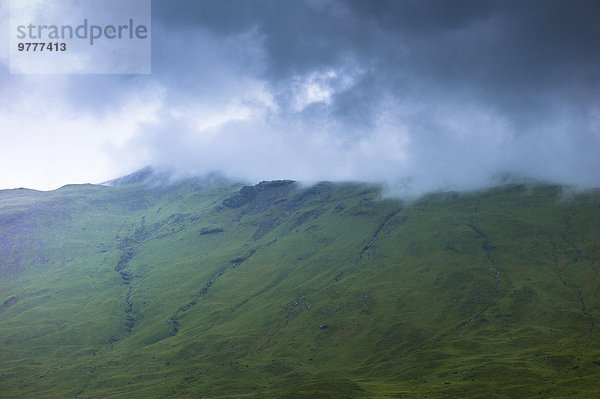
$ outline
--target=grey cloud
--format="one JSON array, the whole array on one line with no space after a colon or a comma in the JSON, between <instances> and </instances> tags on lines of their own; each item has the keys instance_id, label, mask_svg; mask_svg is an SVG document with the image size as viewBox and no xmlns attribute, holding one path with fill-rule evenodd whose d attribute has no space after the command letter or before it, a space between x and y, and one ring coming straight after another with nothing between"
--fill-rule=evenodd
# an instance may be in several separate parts
<instances>
[{"instance_id":1,"label":"grey cloud","mask_svg":"<svg viewBox=\"0 0 600 399\"><path fill-rule=\"evenodd\" d=\"M204 83L197 71L228 63L252 66L238 69L239 74L265 81L279 107L276 125L261 126L237 124L235 130L255 134L254 129L282 129L278 134L286 141L293 125L313 130L326 127L330 138L342 143L332 154L296 159L298 163L322 162L320 176L325 179L342 176L331 171L346 167L357 171L354 177L388 181L420 180L421 189L481 186L493 174L509 173L565 183L600 184L600 178L591 171L598 166L598 103L595 96L599 91L600 39L600 3L593 1L485 1L469 0L445 1L389 0L369 1L355 0L309 1L179 1L154 3L156 25L181 33L182 46L197 39L215 43L233 43L245 33L252 32L255 49L236 57L225 55L203 65L201 51L188 56L193 64L164 65L166 74L177 69L176 80L197 77L196 84L187 85L194 90L215 80ZM356 141L369 140L376 150L384 151L386 143L380 143L382 126L403 138L406 162L382 161L378 166L368 157L347 163L332 161L355 155ZM332 92L299 110L294 107L298 79L326 73L329 69L350 76L351 84L341 88L325 81L320 88ZM290 146L279 150L293 152L297 147ZM232 74L221 83L235 82ZM313 135L304 143L310 148ZM247 178L249 169L246 164L243 175ZM228 169L236 162L228 159ZM163 45L157 51L168 52Z\"/></svg>"},{"instance_id":2,"label":"grey cloud","mask_svg":"<svg viewBox=\"0 0 600 399\"><path fill-rule=\"evenodd\" d=\"M116 163L125 153L144 162L172 168L184 174L223 170L228 176L257 181L272 178L290 178L304 180L372 180L403 188L409 181L414 191L477 188L489 183L494 175L509 174L583 186L600 186L600 107L600 2L593 0L489 0L289 0L153 0L153 74L149 76L70 77L58 97L76 112L108 115L121 107L124 97L156 87L162 95L154 122L147 122L115 156Z\"/></svg>"},{"instance_id":3,"label":"grey cloud","mask_svg":"<svg viewBox=\"0 0 600 399\"><path fill-rule=\"evenodd\" d=\"M351 59L367 67L375 67L379 90L386 87L401 96L406 85L426 83L454 91L468 92L513 114L514 118L527 119L525 109L540 106L540 96L558 91L572 101L584 102L598 88L600 76L597 70L600 60L598 46L600 35L600 3L593 1L478 1L474 0L442 1L388 0L368 1L356 0L315 2L311 1L179 1L155 2L155 18L157 23L175 29L206 29L221 37L234 35L255 28L260 36L265 54L263 77L273 84L284 85L290 77L321 68L341 66ZM352 96L361 103L360 92ZM343 102L347 106L350 95L346 95Z\"/></svg>"}]
</instances>

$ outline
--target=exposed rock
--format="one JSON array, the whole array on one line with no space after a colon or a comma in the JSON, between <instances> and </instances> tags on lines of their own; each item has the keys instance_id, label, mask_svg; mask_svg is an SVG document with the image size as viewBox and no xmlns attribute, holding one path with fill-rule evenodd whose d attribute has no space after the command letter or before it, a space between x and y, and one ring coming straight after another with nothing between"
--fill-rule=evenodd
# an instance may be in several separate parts
<instances>
[{"instance_id":1,"label":"exposed rock","mask_svg":"<svg viewBox=\"0 0 600 399\"><path fill-rule=\"evenodd\" d=\"M18 300L18 296L11 296L11 297L4 301L0 307L5 308L7 308L13 306Z\"/></svg>"},{"instance_id":2,"label":"exposed rock","mask_svg":"<svg viewBox=\"0 0 600 399\"><path fill-rule=\"evenodd\" d=\"M199 231L199 235L208 235L220 233L224 231L223 228L215 227L204 227Z\"/></svg>"},{"instance_id":3,"label":"exposed rock","mask_svg":"<svg viewBox=\"0 0 600 399\"><path fill-rule=\"evenodd\" d=\"M232 208L238 208L253 201L260 194L272 192L276 194L280 191L279 188L286 188L295 184L295 182L290 180L277 180L275 181L264 181L254 186L245 186L240 189L239 192L233 194L223 201L223 205ZM270 198L274 195L268 195L263 199L270 203L277 201L273 198ZM276 199L281 201L281 198Z\"/></svg>"},{"instance_id":4,"label":"exposed rock","mask_svg":"<svg viewBox=\"0 0 600 399\"><path fill-rule=\"evenodd\" d=\"M300 296L293 302L288 310L287 315L287 322L292 320L305 310L310 311L312 305L309 299L304 296Z\"/></svg>"},{"instance_id":5,"label":"exposed rock","mask_svg":"<svg viewBox=\"0 0 600 399\"><path fill-rule=\"evenodd\" d=\"M256 196L258 191L255 186L243 186L240 191L227 198L223 201L223 205L224 205L230 208L237 208L242 206L248 203L253 200Z\"/></svg>"},{"instance_id":6,"label":"exposed rock","mask_svg":"<svg viewBox=\"0 0 600 399\"><path fill-rule=\"evenodd\" d=\"M145 217L143 217L140 226L136 228L132 235L119 240L118 247L121 252L121 256L114 270L120 274L123 284L127 290L124 298L123 305L125 312L125 330L128 336L133 332L136 322L134 308L132 300L133 291L132 278L132 274L128 269L129 264L134 257L138 247L150 236L150 232L145 224ZM113 343L119 340L115 339Z\"/></svg>"},{"instance_id":7,"label":"exposed rock","mask_svg":"<svg viewBox=\"0 0 600 399\"><path fill-rule=\"evenodd\" d=\"M339 273L334 277L335 281L340 281L346 273L343 271Z\"/></svg>"},{"instance_id":8,"label":"exposed rock","mask_svg":"<svg viewBox=\"0 0 600 399\"><path fill-rule=\"evenodd\" d=\"M296 228L298 227L307 221L311 219L317 218L319 216L324 212L324 209L315 209L307 211L306 211L301 214L295 219L293 223L292 228Z\"/></svg>"},{"instance_id":9,"label":"exposed rock","mask_svg":"<svg viewBox=\"0 0 600 399\"><path fill-rule=\"evenodd\" d=\"M246 261L251 257L253 256L256 251L256 249L251 249L247 251L246 252L246 253L230 261L231 265L238 266Z\"/></svg>"}]
</instances>

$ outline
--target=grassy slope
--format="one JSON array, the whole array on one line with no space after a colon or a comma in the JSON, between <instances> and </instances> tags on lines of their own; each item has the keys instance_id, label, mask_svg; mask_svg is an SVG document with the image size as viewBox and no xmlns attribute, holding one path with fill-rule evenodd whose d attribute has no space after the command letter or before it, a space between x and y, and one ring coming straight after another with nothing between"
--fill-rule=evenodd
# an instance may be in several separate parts
<instances>
[{"instance_id":1,"label":"grassy slope","mask_svg":"<svg viewBox=\"0 0 600 399\"><path fill-rule=\"evenodd\" d=\"M239 188L220 182L205 184L191 181L164 189L151 189L131 181L116 187L72 186L48 194L24 190L0 193L0 398L86 398L349 397L430 398L596 397L600 375L599 317L600 195L591 194L568 197L558 188L509 186L470 195L443 194L428 196L410 204L381 199L376 189L367 186L321 184L305 190L290 184L263 184L235 195Z\"/></svg>"}]
</instances>

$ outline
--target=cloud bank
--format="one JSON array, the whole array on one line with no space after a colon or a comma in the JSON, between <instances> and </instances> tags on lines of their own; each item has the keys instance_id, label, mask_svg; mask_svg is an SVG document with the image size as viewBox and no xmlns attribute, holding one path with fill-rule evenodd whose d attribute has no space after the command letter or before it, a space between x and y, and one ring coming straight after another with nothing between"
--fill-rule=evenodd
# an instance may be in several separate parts
<instances>
[{"instance_id":1,"label":"cloud bank","mask_svg":"<svg viewBox=\"0 0 600 399\"><path fill-rule=\"evenodd\" d=\"M600 4L596 1L519 1L313 0L282 2L273 0L219 1L166 0L153 2L153 73L149 76L67 76L52 78L8 75L6 55L0 66L1 169L22 171L1 177L0 186L31 185L45 188L61 183L107 179L148 164L186 176L218 171L232 178L252 182L281 178L312 182L320 180L357 180L384 183L396 191L417 193L438 190L465 190L485 187L504 174L584 187L600 187Z\"/></svg>"}]
</instances>

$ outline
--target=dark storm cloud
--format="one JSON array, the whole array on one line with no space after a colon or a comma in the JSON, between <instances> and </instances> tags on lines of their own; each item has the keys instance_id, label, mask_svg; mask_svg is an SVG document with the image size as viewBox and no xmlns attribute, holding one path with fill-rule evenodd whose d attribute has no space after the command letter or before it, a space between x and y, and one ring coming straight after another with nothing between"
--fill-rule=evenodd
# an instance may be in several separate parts
<instances>
[{"instance_id":1,"label":"dark storm cloud","mask_svg":"<svg viewBox=\"0 0 600 399\"><path fill-rule=\"evenodd\" d=\"M513 175L581 186L600 186L600 26L600 2L580 0L301 0L155 0L152 4L152 76L68 76L53 81L48 90L57 94L54 102L43 105L80 118L81 123L106 123L108 132L123 124L125 139L110 135L113 165L149 164L174 169L181 174L206 173L218 170L231 177L254 181L282 178L305 180L370 180L417 192L445 189L473 189L490 184L495 176ZM34 79L26 84L11 76L5 86L23 94L39 83ZM20 120L11 120L5 124L20 125ZM26 98L22 102L23 110L30 106Z\"/></svg>"},{"instance_id":2,"label":"dark storm cloud","mask_svg":"<svg viewBox=\"0 0 600 399\"><path fill-rule=\"evenodd\" d=\"M223 36L234 35L255 27L264 40L264 48L267 54L267 70L271 78L283 78L323 65L339 63L347 53L356 53L371 40L372 32L364 31L359 25L365 21L357 19L344 4L330 1L276 1L272 0L260 1L209 1L199 2L183 0L178 0L171 2L155 2L153 6L155 22L173 29L204 29Z\"/></svg>"},{"instance_id":3,"label":"dark storm cloud","mask_svg":"<svg viewBox=\"0 0 600 399\"><path fill-rule=\"evenodd\" d=\"M423 92L453 92L458 100L468 97L494 107L527 128L546 113L547 96L558 96L572 104L586 105L600 90L600 2L537 0L526 1L430 0L356 0L322 1L235 0L223 1L169 0L153 2L154 31L153 66L155 76L169 87L195 91L228 83L219 76L219 62L211 59L214 49L205 46L229 47L228 67L238 67L238 74L251 74L264 79L280 92L279 101L284 102L288 99L289 78L329 67L340 67L351 61L367 70L353 87L334 95L333 116L365 124L377 111L378 96L383 92L425 103ZM75 77L69 89L79 106L109 106L124 87L140 80L121 76L118 85L105 84L103 77ZM252 59L255 54L243 52L248 46L235 41L223 44L227 38L234 38L254 30L256 35L248 40L260 41L261 59ZM94 96L80 96L84 92L94 92Z\"/></svg>"},{"instance_id":4,"label":"dark storm cloud","mask_svg":"<svg viewBox=\"0 0 600 399\"><path fill-rule=\"evenodd\" d=\"M166 34L156 42L154 51L166 57L154 59L158 78L178 90L177 98L192 99L197 91L223 98L236 95L241 87L237 76L263 81L275 104L266 120L216 129L233 142L259 142L273 148L273 136L295 144L278 148L283 154L304 150L307 158L296 160L300 165L286 169L284 160L271 159L280 171L304 171L302 163L319 165L320 174L309 168L310 179L347 178L381 180L393 185L411 182L421 190L476 187L488 183L490 176L506 173L573 184L600 185L600 178L592 171L600 168L599 146L600 38L600 2L594 1L376 0L273 1L268 0L192 1L154 1L154 27ZM181 137L181 151L173 148L179 167L191 145ZM161 147L166 136L154 130L155 147ZM235 158L227 157L229 173L235 175ZM252 180L252 168L247 164L242 175ZM160 156L162 163L169 164L170 157ZM329 148L317 151L315 142ZM255 131L270 132L268 139ZM218 167L218 155L210 167ZM271 168L262 164L261 173ZM304 178L300 172L290 178ZM379 159L377 153L388 153Z\"/></svg>"},{"instance_id":5,"label":"dark storm cloud","mask_svg":"<svg viewBox=\"0 0 600 399\"><path fill-rule=\"evenodd\" d=\"M237 1L176 1L155 1L154 8L155 23L177 30L205 29L219 36L232 36L255 27L264 41L265 61L264 78L276 85L293 76L324 67L341 65L351 59L367 67L374 68L377 79L355 87L357 94L345 94L339 109L350 108L349 99L353 97L359 106L369 101L374 91L388 90L395 95L404 95L407 88L435 87L439 90L450 90L473 96L512 114L515 119L524 119L544 103L544 95L551 93L562 95L570 101L585 103L600 86L600 3L596 1L479 1L475 0L437 1L400 0L290 1L241 0Z\"/></svg>"}]
</instances>

